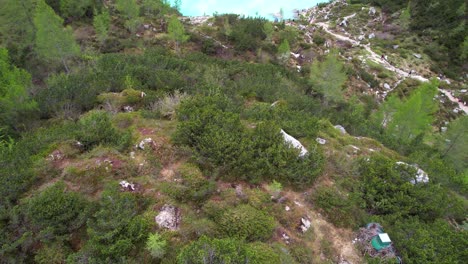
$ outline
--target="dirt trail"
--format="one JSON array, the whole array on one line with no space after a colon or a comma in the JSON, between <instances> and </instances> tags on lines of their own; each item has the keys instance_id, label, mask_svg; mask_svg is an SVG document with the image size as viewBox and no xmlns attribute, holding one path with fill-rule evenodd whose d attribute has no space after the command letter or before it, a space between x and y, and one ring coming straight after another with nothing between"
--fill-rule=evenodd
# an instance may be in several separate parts
<instances>
[{"instance_id":1,"label":"dirt trail","mask_svg":"<svg viewBox=\"0 0 468 264\"><path fill-rule=\"evenodd\" d=\"M355 235L351 229L338 228L330 223L318 212L309 206L302 195L294 192L290 192L286 195L296 204L294 205L304 209L311 222L311 228L313 228L314 240L311 245L315 250L322 249L321 242L325 240L331 242L335 256L332 256L340 263L345 263L354 264L363 263L362 257L353 243Z\"/></svg>"},{"instance_id":2,"label":"dirt trail","mask_svg":"<svg viewBox=\"0 0 468 264\"><path fill-rule=\"evenodd\" d=\"M364 45L357 41L346 36L341 35L333 32L329 29L329 25L326 23L321 22L316 25L320 26L329 34L340 40L349 42L355 46L359 46L363 48L371 55L367 58L379 64L388 70L394 72L398 74L399 78L410 78L415 79L422 82L427 82L430 80L420 75L410 74L409 71L404 71L392 65L382 58L370 48L370 44ZM459 101L459 99L454 97L451 93L443 89L438 89L441 93L445 94L450 101L457 104L461 110L468 114L468 107Z\"/></svg>"},{"instance_id":3,"label":"dirt trail","mask_svg":"<svg viewBox=\"0 0 468 264\"><path fill-rule=\"evenodd\" d=\"M448 91L443 89L439 89L440 92L447 96L448 99L453 102L458 104L459 108L465 112L465 114L468 114L468 106L465 105L456 98Z\"/></svg>"}]
</instances>

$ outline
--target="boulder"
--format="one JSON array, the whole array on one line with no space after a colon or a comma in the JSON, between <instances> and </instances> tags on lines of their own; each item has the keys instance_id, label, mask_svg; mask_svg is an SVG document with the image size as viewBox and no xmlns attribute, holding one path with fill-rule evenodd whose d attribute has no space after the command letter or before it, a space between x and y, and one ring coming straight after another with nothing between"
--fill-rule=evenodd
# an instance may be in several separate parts
<instances>
[{"instance_id":1,"label":"boulder","mask_svg":"<svg viewBox=\"0 0 468 264\"><path fill-rule=\"evenodd\" d=\"M299 156L301 157L305 156L308 152L306 148L296 139L288 134L283 130L281 128L281 134L283 135L284 141L290 144L295 148L300 150Z\"/></svg>"},{"instance_id":2,"label":"boulder","mask_svg":"<svg viewBox=\"0 0 468 264\"><path fill-rule=\"evenodd\" d=\"M369 7L369 11L368 14L372 16L374 16L376 13L376 8L375 7L371 7L370 9Z\"/></svg>"},{"instance_id":3,"label":"boulder","mask_svg":"<svg viewBox=\"0 0 468 264\"><path fill-rule=\"evenodd\" d=\"M145 149L145 145L148 144L154 145L154 143L152 139L153 138L147 138L143 139L138 145L138 149L139 148L143 150Z\"/></svg>"},{"instance_id":4,"label":"boulder","mask_svg":"<svg viewBox=\"0 0 468 264\"><path fill-rule=\"evenodd\" d=\"M429 179L428 174L417 166L415 165L411 165L401 161L397 161L396 164L403 167L416 169L416 173L414 176L414 178L410 180L410 183L414 184L421 183L428 183L429 181Z\"/></svg>"},{"instance_id":5,"label":"boulder","mask_svg":"<svg viewBox=\"0 0 468 264\"><path fill-rule=\"evenodd\" d=\"M376 34L375 36L375 33L370 33L368 36L369 39L371 39L375 38Z\"/></svg>"},{"instance_id":6,"label":"boulder","mask_svg":"<svg viewBox=\"0 0 468 264\"><path fill-rule=\"evenodd\" d=\"M162 228L165 228L173 231L178 230L178 228L180 220L180 214L179 209L174 206L166 204L161 208L160 212L155 218L156 223Z\"/></svg>"},{"instance_id":7,"label":"boulder","mask_svg":"<svg viewBox=\"0 0 468 264\"><path fill-rule=\"evenodd\" d=\"M422 55L420 54L415 53L412 55L418 59L421 59L422 57Z\"/></svg>"},{"instance_id":8,"label":"boulder","mask_svg":"<svg viewBox=\"0 0 468 264\"><path fill-rule=\"evenodd\" d=\"M301 223L300 228L303 233L307 232L310 229L311 225L311 221L307 218L303 217L302 219L301 217Z\"/></svg>"},{"instance_id":9,"label":"boulder","mask_svg":"<svg viewBox=\"0 0 468 264\"><path fill-rule=\"evenodd\" d=\"M390 90L391 88L391 87L388 83L384 83L384 85L383 85L385 89Z\"/></svg>"},{"instance_id":10,"label":"boulder","mask_svg":"<svg viewBox=\"0 0 468 264\"><path fill-rule=\"evenodd\" d=\"M341 134L346 134L347 133L344 127L340 125L336 125L333 127L341 132Z\"/></svg>"},{"instance_id":11,"label":"boulder","mask_svg":"<svg viewBox=\"0 0 468 264\"><path fill-rule=\"evenodd\" d=\"M327 141L324 139L320 138L316 138L316 142L319 144L323 145L326 144Z\"/></svg>"}]
</instances>

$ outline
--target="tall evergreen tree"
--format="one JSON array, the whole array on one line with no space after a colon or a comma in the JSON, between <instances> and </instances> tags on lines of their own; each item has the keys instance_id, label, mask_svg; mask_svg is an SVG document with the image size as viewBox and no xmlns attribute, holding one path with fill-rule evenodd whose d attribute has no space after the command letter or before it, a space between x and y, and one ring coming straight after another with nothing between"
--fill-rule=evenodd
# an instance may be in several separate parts
<instances>
[{"instance_id":1,"label":"tall evergreen tree","mask_svg":"<svg viewBox=\"0 0 468 264\"><path fill-rule=\"evenodd\" d=\"M185 30L183 25L176 16L174 16L170 18L168 26L168 32L170 39L174 41L176 46L176 51L179 52L180 47L180 43L181 44L185 42L189 39L189 36L185 34Z\"/></svg>"},{"instance_id":2,"label":"tall evergreen tree","mask_svg":"<svg viewBox=\"0 0 468 264\"><path fill-rule=\"evenodd\" d=\"M96 32L97 38L100 42L104 42L106 40L110 26L111 18L109 13L107 10L103 10L102 13L95 15L93 22L93 25Z\"/></svg>"},{"instance_id":3,"label":"tall evergreen tree","mask_svg":"<svg viewBox=\"0 0 468 264\"><path fill-rule=\"evenodd\" d=\"M278 61L282 64L286 64L288 61L290 57L290 47L289 43L287 39L286 40L285 38L278 48L277 55Z\"/></svg>"},{"instance_id":4,"label":"tall evergreen tree","mask_svg":"<svg viewBox=\"0 0 468 264\"><path fill-rule=\"evenodd\" d=\"M336 51L333 51L328 54L323 62L317 61L317 60L312 64L311 68L310 79L312 86L312 88L324 96L325 102L327 105L330 102L340 102L344 100L342 88L345 83L347 79L346 72L345 74L343 63L338 60L338 56Z\"/></svg>"},{"instance_id":5,"label":"tall evergreen tree","mask_svg":"<svg viewBox=\"0 0 468 264\"><path fill-rule=\"evenodd\" d=\"M7 50L3 47L0 51L0 139L2 134L5 134L9 136L17 133L17 132L31 114L37 107L36 103L29 98L27 91L28 86L30 85L31 79L30 75L26 71L16 68L10 64Z\"/></svg>"},{"instance_id":6,"label":"tall evergreen tree","mask_svg":"<svg viewBox=\"0 0 468 264\"><path fill-rule=\"evenodd\" d=\"M38 56L47 61L52 62L61 62L67 72L69 72L68 60L73 57L79 54L80 49L75 41L71 27L63 28L63 20L55 13L51 7L46 4L43 0L39 0L36 9L34 17L34 24L36 28L35 49Z\"/></svg>"},{"instance_id":7,"label":"tall evergreen tree","mask_svg":"<svg viewBox=\"0 0 468 264\"><path fill-rule=\"evenodd\" d=\"M33 17L35 4L35 0L0 0L0 44L9 49L11 58L17 65L21 65L27 61L26 57L31 54L34 42L34 38L35 30L33 21Z\"/></svg>"}]
</instances>

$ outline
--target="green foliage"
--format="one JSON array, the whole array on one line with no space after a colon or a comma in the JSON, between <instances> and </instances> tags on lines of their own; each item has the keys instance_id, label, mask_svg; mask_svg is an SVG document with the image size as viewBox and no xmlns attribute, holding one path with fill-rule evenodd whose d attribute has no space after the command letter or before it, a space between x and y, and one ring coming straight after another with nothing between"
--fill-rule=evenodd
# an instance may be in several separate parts
<instances>
[{"instance_id":1,"label":"green foliage","mask_svg":"<svg viewBox=\"0 0 468 264\"><path fill-rule=\"evenodd\" d=\"M313 203L315 204L323 210L328 220L329 220L335 225L339 227L354 227L359 225L362 219L358 219L364 214L360 210L356 205L354 199L347 194L343 194L335 188L331 187L321 187L315 191L312 196Z\"/></svg>"},{"instance_id":2,"label":"green foliage","mask_svg":"<svg viewBox=\"0 0 468 264\"><path fill-rule=\"evenodd\" d=\"M267 21L265 19L261 18L241 17L234 21L229 21L229 26L230 30L228 35L227 35L230 40L234 42L235 49L240 52L248 50L255 51L259 45L260 41L264 40L266 38L266 34L263 30L264 25Z\"/></svg>"},{"instance_id":3,"label":"green foliage","mask_svg":"<svg viewBox=\"0 0 468 264\"><path fill-rule=\"evenodd\" d=\"M48 245L43 246L37 253L34 257L34 259L35 263L42 264L61 264L65 262L67 254L71 253L63 246L62 247L59 243L55 243L50 246Z\"/></svg>"},{"instance_id":4,"label":"green foliage","mask_svg":"<svg viewBox=\"0 0 468 264\"><path fill-rule=\"evenodd\" d=\"M216 186L214 182L206 179L205 178L199 169L199 168L192 164L185 164L179 169L178 173L181 181L176 184L172 183L168 183L165 187L165 191L175 198L181 201L185 202L192 201L198 203L202 202L209 198L214 191Z\"/></svg>"},{"instance_id":5,"label":"green foliage","mask_svg":"<svg viewBox=\"0 0 468 264\"><path fill-rule=\"evenodd\" d=\"M336 103L344 100L342 88L345 83L347 79L346 72L345 74L343 63L338 60L338 56L335 50L328 54L323 62L315 61L312 63L311 68L310 79L313 89L322 94L326 102L332 102Z\"/></svg>"},{"instance_id":6,"label":"green foliage","mask_svg":"<svg viewBox=\"0 0 468 264\"><path fill-rule=\"evenodd\" d=\"M146 249L150 252L151 256L155 258L160 259L165 255L167 248L167 242L162 236L157 233L153 233L148 236L148 239L146 243Z\"/></svg>"},{"instance_id":7,"label":"green foliage","mask_svg":"<svg viewBox=\"0 0 468 264\"><path fill-rule=\"evenodd\" d=\"M314 34L313 37L313 42L318 46L320 46L324 44L326 40L325 38L318 34Z\"/></svg>"},{"instance_id":8,"label":"green foliage","mask_svg":"<svg viewBox=\"0 0 468 264\"><path fill-rule=\"evenodd\" d=\"M31 76L26 71L16 68L10 64L8 53L6 49L0 47L0 137L9 136L15 136L25 125L25 124L37 108L36 102L30 99L27 90L31 84Z\"/></svg>"},{"instance_id":9,"label":"green foliage","mask_svg":"<svg viewBox=\"0 0 468 264\"><path fill-rule=\"evenodd\" d=\"M62 16L65 17L74 17L79 18L84 16L88 11L92 11L95 4L95 0L60 0L60 11Z\"/></svg>"},{"instance_id":10,"label":"green foliage","mask_svg":"<svg viewBox=\"0 0 468 264\"><path fill-rule=\"evenodd\" d=\"M11 56L16 65L23 65L27 64L27 58L31 55L35 31L34 24L31 18L33 17L35 4L36 0L1 0L0 4L3 8L0 8L0 42L2 47L8 48Z\"/></svg>"},{"instance_id":11,"label":"green foliage","mask_svg":"<svg viewBox=\"0 0 468 264\"><path fill-rule=\"evenodd\" d=\"M242 242L231 238L219 239L213 239L203 236L201 238L185 247L182 249L177 258L177 263L182 264L193 264L216 263L225 263L227 264L244 263L245 259L245 255Z\"/></svg>"},{"instance_id":12,"label":"green foliage","mask_svg":"<svg viewBox=\"0 0 468 264\"><path fill-rule=\"evenodd\" d=\"M421 183L413 184L409 182L414 179L416 171L413 167L398 165L392 160L378 155L372 157L368 160L362 160L359 168L360 182L360 190L356 193L361 196L369 213L381 215L394 215L400 217L418 216L419 218L427 221L431 221L444 215L446 211L447 197L447 191L442 187L436 184L430 183Z\"/></svg>"},{"instance_id":13,"label":"green foliage","mask_svg":"<svg viewBox=\"0 0 468 264\"><path fill-rule=\"evenodd\" d=\"M450 123L446 132L441 135L439 142L438 147L444 158L445 159L451 162L456 169L460 172L468 169L468 152L466 151L466 147L468 144L468 133L465 131L468 131L468 116L462 116Z\"/></svg>"},{"instance_id":14,"label":"green foliage","mask_svg":"<svg viewBox=\"0 0 468 264\"><path fill-rule=\"evenodd\" d=\"M184 43L189 39L189 35L187 35L186 36L184 27L177 17L173 16L172 16L169 21L168 26L168 32L170 39L174 41L176 45L176 49L178 50L179 49L179 45Z\"/></svg>"},{"instance_id":15,"label":"green foliage","mask_svg":"<svg viewBox=\"0 0 468 264\"><path fill-rule=\"evenodd\" d=\"M241 263L264 264L277 264L281 263L278 253L266 244L257 242L250 244L246 244L242 241L231 238L217 239L203 236L196 241L183 248L177 258L177 263L184 264L194 264L217 263L234 264Z\"/></svg>"},{"instance_id":16,"label":"green foliage","mask_svg":"<svg viewBox=\"0 0 468 264\"><path fill-rule=\"evenodd\" d=\"M27 204L25 213L31 222L32 228L34 230L52 229L55 235L62 235L73 231L83 226L88 216L87 203L78 193L70 192L65 192L65 185L63 182L59 182L41 192L40 194L29 199Z\"/></svg>"},{"instance_id":17,"label":"green foliage","mask_svg":"<svg viewBox=\"0 0 468 264\"><path fill-rule=\"evenodd\" d=\"M107 39L111 21L111 18L109 13L108 10L104 10L99 14L95 15L93 19L93 25L97 35L97 39L102 43Z\"/></svg>"},{"instance_id":18,"label":"green foliage","mask_svg":"<svg viewBox=\"0 0 468 264\"><path fill-rule=\"evenodd\" d=\"M0 204L8 208L12 202L16 201L31 185L35 180L38 174L34 172L33 164L39 158L43 158L46 154L44 153L51 144L61 141L73 138L73 134L76 129L75 125L71 123L64 123L64 124L36 130L35 132L23 133L22 138L16 142L12 141L8 145L4 144L0 144L0 175L3 175L0 178Z\"/></svg>"},{"instance_id":19,"label":"green foliage","mask_svg":"<svg viewBox=\"0 0 468 264\"><path fill-rule=\"evenodd\" d=\"M468 256L466 250L459 250L468 246L468 234L466 230L456 230L444 220L440 219L432 223L424 223L419 221L415 218L397 221L393 227L387 230L396 248L401 255L405 263L463 263Z\"/></svg>"},{"instance_id":20,"label":"green foliage","mask_svg":"<svg viewBox=\"0 0 468 264\"><path fill-rule=\"evenodd\" d=\"M61 62L68 73L69 69L67 60L79 54L80 50L79 46L76 44L71 27L63 28L63 19L56 15L53 9L44 2L44 0L39 0L35 12L33 21L36 28L35 41L35 50L38 56L49 62Z\"/></svg>"},{"instance_id":21,"label":"green foliage","mask_svg":"<svg viewBox=\"0 0 468 264\"><path fill-rule=\"evenodd\" d=\"M141 5L143 9L146 16L162 16L166 14L170 11L170 6L168 2L164 0L143 0Z\"/></svg>"},{"instance_id":22,"label":"green foliage","mask_svg":"<svg viewBox=\"0 0 468 264\"><path fill-rule=\"evenodd\" d=\"M107 260L111 262L115 261L124 256L129 256L131 250L137 248L138 243L146 241L149 229L149 223L142 217L138 215L140 207L137 198L131 193L120 192L117 188L108 188L102 193L99 205L99 209L87 223L88 227L87 231L89 239L82 251L86 252L90 252L92 256L102 261Z\"/></svg>"},{"instance_id":23,"label":"green foliage","mask_svg":"<svg viewBox=\"0 0 468 264\"><path fill-rule=\"evenodd\" d=\"M273 218L262 211L256 209L248 205L240 205L225 212L219 220L218 224L219 226L219 235L242 239L246 239L247 241L266 240L270 238L275 227L275 223Z\"/></svg>"},{"instance_id":24,"label":"green foliage","mask_svg":"<svg viewBox=\"0 0 468 264\"><path fill-rule=\"evenodd\" d=\"M272 40L272 36L274 32L274 28L272 23L268 21L264 23L263 27L263 31L266 37L266 41L271 42Z\"/></svg>"},{"instance_id":25,"label":"green foliage","mask_svg":"<svg viewBox=\"0 0 468 264\"><path fill-rule=\"evenodd\" d=\"M103 111L91 111L82 117L79 121L78 131L76 132L77 138L86 148L90 148L98 144L117 144L119 136L120 136L117 130L111 122L109 114Z\"/></svg>"},{"instance_id":26,"label":"green foliage","mask_svg":"<svg viewBox=\"0 0 468 264\"><path fill-rule=\"evenodd\" d=\"M323 157L317 148L309 150L309 154L303 157L298 157L299 151L285 143L280 133L280 128L272 122L260 122L253 131L247 130L242 126L238 113L233 112L234 106L225 97L219 96L210 97L196 97L182 103L179 109L178 116L180 122L174 137L175 142L192 147L197 153L199 161L204 168L220 170L228 176L236 176L254 182L258 182L263 179L276 179L282 182L299 187L311 184L320 172L322 167Z\"/></svg>"},{"instance_id":27,"label":"green foliage","mask_svg":"<svg viewBox=\"0 0 468 264\"><path fill-rule=\"evenodd\" d=\"M125 19L130 20L138 17L139 15L139 6L136 0L115 0L115 4L117 11L119 11Z\"/></svg>"},{"instance_id":28,"label":"green foliage","mask_svg":"<svg viewBox=\"0 0 468 264\"><path fill-rule=\"evenodd\" d=\"M421 84L410 96L407 100L403 101L394 95L389 97L387 101L383 104L375 116L376 120L385 128L385 134L387 142L392 145L396 146L400 150L406 150L410 144L431 130L431 125L434 119L433 114L438 110L438 103L433 99L437 92L438 81L431 81L433 82Z\"/></svg>"},{"instance_id":29,"label":"green foliage","mask_svg":"<svg viewBox=\"0 0 468 264\"><path fill-rule=\"evenodd\" d=\"M286 64L288 61L290 57L290 48L289 43L285 38L278 48L277 56L278 60L281 64Z\"/></svg>"},{"instance_id":30,"label":"green foliage","mask_svg":"<svg viewBox=\"0 0 468 264\"><path fill-rule=\"evenodd\" d=\"M277 252L269 246L267 244L258 242L253 242L255 243L247 244L246 246L246 250L245 248L246 254L246 259L248 259L248 263L257 264L276 264L283 263L280 259L279 253Z\"/></svg>"}]
</instances>

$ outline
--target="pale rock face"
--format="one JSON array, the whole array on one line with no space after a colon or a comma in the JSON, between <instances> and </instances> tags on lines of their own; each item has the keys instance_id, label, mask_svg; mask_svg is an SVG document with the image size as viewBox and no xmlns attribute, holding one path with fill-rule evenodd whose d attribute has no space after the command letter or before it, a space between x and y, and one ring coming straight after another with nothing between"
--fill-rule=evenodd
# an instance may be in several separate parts
<instances>
[{"instance_id":1,"label":"pale rock face","mask_svg":"<svg viewBox=\"0 0 468 264\"><path fill-rule=\"evenodd\" d=\"M344 127L340 125L335 125L335 127L334 125L335 129L339 130L341 133L342 134L346 134L347 133Z\"/></svg>"},{"instance_id":2,"label":"pale rock face","mask_svg":"<svg viewBox=\"0 0 468 264\"><path fill-rule=\"evenodd\" d=\"M303 233L307 232L310 229L311 225L311 221L308 219L303 217L302 219L301 217L301 224L300 228Z\"/></svg>"},{"instance_id":3,"label":"pale rock face","mask_svg":"<svg viewBox=\"0 0 468 264\"><path fill-rule=\"evenodd\" d=\"M160 212L155 218L156 223L161 227L164 228L168 229L173 231L178 230L179 216L179 209L171 205L166 204L161 208Z\"/></svg>"},{"instance_id":4,"label":"pale rock face","mask_svg":"<svg viewBox=\"0 0 468 264\"><path fill-rule=\"evenodd\" d=\"M286 142L290 144L295 148L300 150L300 152L299 156L301 157L305 156L308 152L306 148L296 139L288 134L283 130L281 130L281 133L285 141Z\"/></svg>"},{"instance_id":5,"label":"pale rock face","mask_svg":"<svg viewBox=\"0 0 468 264\"><path fill-rule=\"evenodd\" d=\"M128 181L122 180L124 181L120 181L119 184L122 188L127 190L134 191L135 191L135 184L129 183Z\"/></svg>"},{"instance_id":6,"label":"pale rock face","mask_svg":"<svg viewBox=\"0 0 468 264\"><path fill-rule=\"evenodd\" d=\"M145 138L147 139L143 139L138 145L139 148L143 150L145 149L145 145L149 143L152 143L153 142L152 138Z\"/></svg>"},{"instance_id":7,"label":"pale rock face","mask_svg":"<svg viewBox=\"0 0 468 264\"><path fill-rule=\"evenodd\" d=\"M327 141L324 139L320 138L316 138L316 142L319 144L323 145L326 144Z\"/></svg>"},{"instance_id":8,"label":"pale rock face","mask_svg":"<svg viewBox=\"0 0 468 264\"><path fill-rule=\"evenodd\" d=\"M427 173L415 165L411 165L404 162L398 161L400 162L396 162L396 164L401 166L410 167L416 169L416 174L414 175L414 179L412 179L411 178L410 183L414 184L421 183L428 183L429 181L429 177Z\"/></svg>"}]
</instances>

